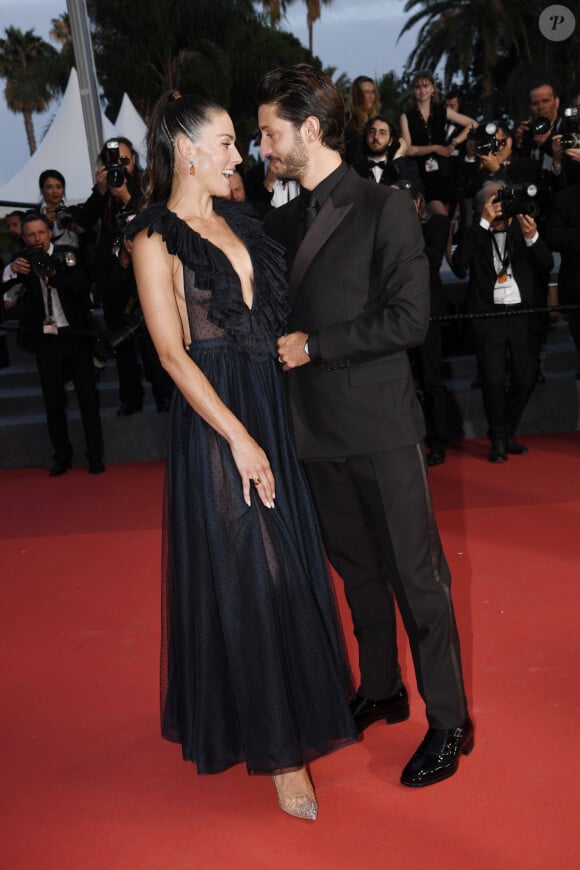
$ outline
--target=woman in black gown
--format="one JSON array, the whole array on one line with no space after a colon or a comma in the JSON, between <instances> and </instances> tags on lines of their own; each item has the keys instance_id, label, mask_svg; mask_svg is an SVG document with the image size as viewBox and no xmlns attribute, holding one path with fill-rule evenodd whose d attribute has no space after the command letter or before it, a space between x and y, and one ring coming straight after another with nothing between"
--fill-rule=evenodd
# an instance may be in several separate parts
<instances>
[{"instance_id":1,"label":"woman in black gown","mask_svg":"<svg viewBox=\"0 0 580 870\"><path fill-rule=\"evenodd\" d=\"M311 760L357 739L348 704L352 689L337 627L334 602L314 512L287 428L282 377L275 353L276 337L283 332L287 308L282 251L266 234L244 204L228 201L230 177L240 160L231 119L220 106L169 92L158 103L148 132L148 169L144 185L147 207L132 223L134 264L143 311L160 359L177 386L171 410L165 520L162 671L162 734L181 744L184 758L195 762L199 773L215 773L244 760L249 771L273 773L281 808L292 815L314 819L318 808L306 766Z\"/></svg>"}]
</instances>

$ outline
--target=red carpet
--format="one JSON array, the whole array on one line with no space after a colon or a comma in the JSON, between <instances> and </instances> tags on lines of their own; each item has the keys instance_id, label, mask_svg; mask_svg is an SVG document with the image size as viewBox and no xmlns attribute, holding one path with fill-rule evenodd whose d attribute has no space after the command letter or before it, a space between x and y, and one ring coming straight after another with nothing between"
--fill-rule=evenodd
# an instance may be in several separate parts
<instances>
[{"instance_id":1,"label":"red carpet","mask_svg":"<svg viewBox=\"0 0 580 870\"><path fill-rule=\"evenodd\" d=\"M413 697L411 721L393 726L374 725L359 744L314 763L312 771L321 807L316 824L291 819L278 811L269 777L249 777L241 766L215 777L197 777L194 767L181 761L179 748L160 740L158 723L159 525L163 470L160 464L116 465L97 478L78 468L55 480L39 469L0 472L2 519L0 638L2 668L0 866L6 870L180 870L222 868L445 870L567 869L580 865L579 802L576 779L579 709L578 619L580 499L580 434L526 437L531 453L495 467L487 462L487 444L477 440L456 443L444 465L430 472L437 514L452 572L469 698L476 727L476 747L451 780L420 791L399 786L400 771L424 733L425 722L404 637L400 643L406 681ZM351 653L354 649L339 587Z\"/></svg>"}]
</instances>

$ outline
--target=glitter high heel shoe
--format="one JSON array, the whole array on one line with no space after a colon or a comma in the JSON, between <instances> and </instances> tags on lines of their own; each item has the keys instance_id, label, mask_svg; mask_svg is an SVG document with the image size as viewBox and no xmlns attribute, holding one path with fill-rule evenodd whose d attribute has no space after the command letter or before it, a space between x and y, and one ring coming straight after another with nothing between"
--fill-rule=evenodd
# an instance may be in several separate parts
<instances>
[{"instance_id":1,"label":"glitter high heel shoe","mask_svg":"<svg viewBox=\"0 0 580 870\"><path fill-rule=\"evenodd\" d=\"M278 782L282 775L274 775L273 778L277 793L278 802L281 809L288 814L295 817L314 821L317 817L318 805L312 785L307 792L297 795L285 795L281 793Z\"/></svg>"}]
</instances>

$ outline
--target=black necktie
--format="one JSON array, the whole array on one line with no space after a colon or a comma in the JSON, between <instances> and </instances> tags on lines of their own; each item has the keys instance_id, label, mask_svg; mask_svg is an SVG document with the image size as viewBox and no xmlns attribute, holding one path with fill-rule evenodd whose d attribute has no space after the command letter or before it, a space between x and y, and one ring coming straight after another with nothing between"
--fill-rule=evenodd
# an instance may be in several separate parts
<instances>
[{"instance_id":1,"label":"black necktie","mask_svg":"<svg viewBox=\"0 0 580 870\"><path fill-rule=\"evenodd\" d=\"M310 192L306 206L303 212L303 237L307 232L312 225L318 213L319 205L316 196L313 192Z\"/></svg>"}]
</instances>

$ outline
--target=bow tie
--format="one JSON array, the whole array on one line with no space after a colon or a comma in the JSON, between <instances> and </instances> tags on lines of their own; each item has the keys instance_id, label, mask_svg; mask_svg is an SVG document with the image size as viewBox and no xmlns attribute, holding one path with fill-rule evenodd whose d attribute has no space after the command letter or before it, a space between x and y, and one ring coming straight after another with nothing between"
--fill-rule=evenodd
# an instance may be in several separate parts
<instances>
[{"instance_id":1,"label":"bow tie","mask_svg":"<svg viewBox=\"0 0 580 870\"><path fill-rule=\"evenodd\" d=\"M387 161L386 160L376 161L369 160L369 170L372 170L375 166L384 170L385 169L387 165Z\"/></svg>"}]
</instances>

